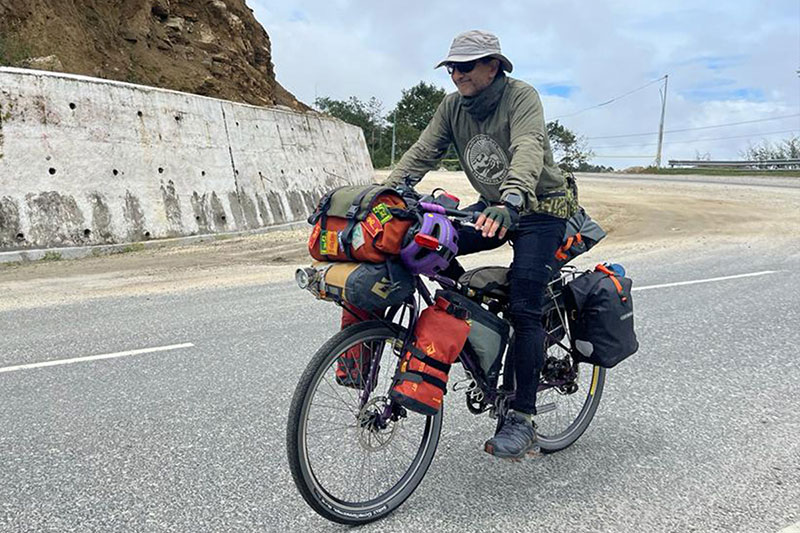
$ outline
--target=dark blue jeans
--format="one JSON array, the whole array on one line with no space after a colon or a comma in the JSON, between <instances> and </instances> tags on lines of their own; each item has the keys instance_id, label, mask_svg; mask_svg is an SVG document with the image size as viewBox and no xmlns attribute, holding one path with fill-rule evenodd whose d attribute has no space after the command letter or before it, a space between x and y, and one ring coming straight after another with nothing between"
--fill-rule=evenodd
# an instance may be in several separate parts
<instances>
[{"instance_id":1,"label":"dark blue jeans","mask_svg":"<svg viewBox=\"0 0 800 533\"><path fill-rule=\"evenodd\" d=\"M544 331L542 325L542 312L546 285L553 275L555 266L555 252L562 243L566 227L566 220L543 214L531 214L520 217L518 228L514 232L509 232L504 240L497 238L485 238L472 227L462 227L459 231L458 256L499 248L507 240L511 242L513 249L513 259L510 276L510 307L515 333L515 342L513 348L513 360L516 383L516 395L510 407L518 411L535 414L535 402L540 373L544 363ZM443 274L456 279L464 271L456 260ZM482 211L487 207L482 202L463 209L467 211Z\"/></svg>"}]
</instances>

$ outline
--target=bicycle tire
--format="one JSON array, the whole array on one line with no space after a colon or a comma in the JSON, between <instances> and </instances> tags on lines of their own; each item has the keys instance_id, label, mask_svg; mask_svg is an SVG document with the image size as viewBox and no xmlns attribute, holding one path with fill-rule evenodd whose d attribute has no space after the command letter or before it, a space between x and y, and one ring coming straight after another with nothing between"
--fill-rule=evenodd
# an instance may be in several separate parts
<instances>
[{"instance_id":1,"label":"bicycle tire","mask_svg":"<svg viewBox=\"0 0 800 533\"><path fill-rule=\"evenodd\" d=\"M592 383L588 392L587 397L580 412L571 425L562 433L555 437L539 435L538 440L541 451L546 454L553 453L566 449L578 440L588 428L598 408L602 395L605 382L606 373L606 369L598 366L591 365L592 371Z\"/></svg>"},{"instance_id":2,"label":"bicycle tire","mask_svg":"<svg viewBox=\"0 0 800 533\"><path fill-rule=\"evenodd\" d=\"M307 417L316 387L338 356L349 348L377 339L402 339L406 331L400 326L380 321L369 321L353 325L339 332L330 339L317 351L308 364L297 385L290 407L287 426L287 453L290 470L296 486L304 499L314 511L330 521L348 525L361 525L381 519L393 512L415 491L424 477L434 457L440 435L442 423L442 409L437 415L427 417L409 412L409 416L427 418L420 445L411 464L398 482L382 495L365 502L347 502L333 496L319 481L310 462L306 439Z\"/></svg>"},{"instance_id":3,"label":"bicycle tire","mask_svg":"<svg viewBox=\"0 0 800 533\"><path fill-rule=\"evenodd\" d=\"M591 380L586 388L586 396L580 409L565 429L554 435L547 435L542 433L542 416L537 416L541 426L537 430L540 449L544 453L553 453L563 450L575 443L588 428L598 408L603 392L606 375L606 369L598 366L583 363L579 366L591 368ZM561 345L555 345L545 346L545 358L550 350L561 350L562 357L566 355L572 362L572 355L570 351L565 352L561 346L571 346L569 324L560 305L550 304L545 309L545 316L549 316L548 323L555 323L556 327L561 327ZM541 410L539 403L543 396L541 392L537 396L537 411ZM557 317L558 322L554 322Z\"/></svg>"}]
</instances>

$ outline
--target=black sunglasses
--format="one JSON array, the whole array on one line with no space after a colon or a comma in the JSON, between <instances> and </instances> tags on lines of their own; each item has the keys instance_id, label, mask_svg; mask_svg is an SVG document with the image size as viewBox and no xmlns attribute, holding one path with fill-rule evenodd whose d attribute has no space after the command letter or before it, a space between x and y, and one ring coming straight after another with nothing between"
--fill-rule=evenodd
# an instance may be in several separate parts
<instances>
[{"instance_id":1,"label":"black sunglasses","mask_svg":"<svg viewBox=\"0 0 800 533\"><path fill-rule=\"evenodd\" d=\"M445 65L448 72L451 76L456 70L462 73L469 73L474 69L478 62L485 62L487 58L478 59L466 62L450 62Z\"/></svg>"}]
</instances>

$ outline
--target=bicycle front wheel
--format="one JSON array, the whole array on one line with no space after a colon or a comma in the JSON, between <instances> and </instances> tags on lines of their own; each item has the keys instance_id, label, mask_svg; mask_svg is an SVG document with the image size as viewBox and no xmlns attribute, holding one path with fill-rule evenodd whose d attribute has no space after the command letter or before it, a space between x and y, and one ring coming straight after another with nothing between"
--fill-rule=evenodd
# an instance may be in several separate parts
<instances>
[{"instance_id":1,"label":"bicycle front wheel","mask_svg":"<svg viewBox=\"0 0 800 533\"><path fill-rule=\"evenodd\" d=\"M434 416L423 416L392 405L388 396L406 329L383 322L373 321L354 325L339 332L320 348L308 365L297 386L290 408L287 431L287 450L290 469L296 485L306 502L318 513L329 520L350 525L363 524L377 520L391 513L409 497L421 482L434 457L442 426L442 411ZM342 380L342 361L358 353L358 364L348 366L349 374Z\"/></svg>"}]
</instances>

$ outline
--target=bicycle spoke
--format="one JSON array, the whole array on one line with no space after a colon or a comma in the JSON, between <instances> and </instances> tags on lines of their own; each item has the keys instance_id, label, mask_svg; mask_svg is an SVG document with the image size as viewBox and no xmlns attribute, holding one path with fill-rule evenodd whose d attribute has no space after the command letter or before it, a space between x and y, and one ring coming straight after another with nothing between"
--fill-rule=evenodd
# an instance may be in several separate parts
<instances>
[{"instance_id":1,"label":"bicycle spoke","mask_svg":"<svg viewBox=\"0 0 800 533\"><path fill-rule=\"evenodd\" d=\"M348 403L341 399L341 397L338 393L337 389L332 386L329 381L327 377L323 378L325 383L334 393L339 401L348 408L349 411L355 416L357 416L357 411L352 408ZM342 388L344 387L339 387Z\"/></svg>"},{"instance_id":2,"label":"bicycle spoke","mask_svg":"<svg viewBox=\"0 0 800 533\"><path fill-rule=\"evenodd\" d=\"M560 438L573 428L575 424L579 422L583 412L591 400L589 393L594 374L585 372L579 372L576 381L577 391L570 394L562 394L555 389L551 389L539 395L537 411L544 412L547 403L555 404L555 416L551 415L540 420L539 433L550 438Z\"/></svg>"},{"instance_id":3,"label":"bicycle spoke","mask_svg":"<svg viewBox=\"0 0 800 533\"><path fill-rule=\"evenodd\" d=\"M413 484L421 480L419 465L430 461L432 454L422 455L418 451L431 443L421 438L424 431L437 431L433 441L435 447L441 421L409 413L408 418L382 421L386 426L361 427L369 420L382 416L390 402L389 393L396 364L394 348L401 339L393 337L361 336L350 336L351 342L339 344L338 353L330 353L321 364L326 365L309 385L304 413L305 451L300 459L306 461L306 469L323 491L314 491L314 497L326 500L325 506L346 504L371 507L385 504L397 495L400 488L409 486L400 482L414 473ZM336 377L337 365L349 352L351 357L347 363L351 378L363 384L365 389L341 385ZM433 423L437 424L435 429L426 429ZM372 385L366 390L368 380Z\"/></svg>"},{"instance_id":4,"label":"bicycle spoke","mask_svg":"<svg viewBox=\"0 0 800 533\"><path fill-rule=\"evenodd\" d=\"M358 487L359 489L358 496L360 499L361 491L363 488L363 476L364 466L366 458L365 454L362 454L361 469L360 467L359 476L359 482Z\"/></svg>"},{"instance_id":5,"label":"bicycle spoke","mask_svg":"<svg viewBox=\"0 0 800 533\"><path fill-rule=\"evenodd\" d=\"M369 500L372 492L371 490L372 482L372 473L371 460L372 454L368 452L367 456L368 468L369 477L368 475L368 483L367 500ZM372 447L372 435L373 434L369 433L368 442L370 450Z\"/></svg>"},{"instance_id":6,"label":"bicycle spoke","mask_svg":"<svg viewBox=\"0 0 800 533\"><path fill-rule=\"evenodd\" d=\"M311 435L330 434L330 430L314 430L316 431L308 432L307 430L306 434L307 436ZM342 425L344 426L335 426L330 429L338 429L339 431L343 431L347 429L355 429L358 427L354 426L346 426Z\"/></svg>"},{"instance_id":7,"label":"bicycle spoke","mask_svg":"<svg viewBox=\"0 0 800 533\"><path fill-rule=\"evenodd\" d=\"M321 404L313 403L309 406L312 407L320 407L326 409L343 412L350 413L352 414L352 411L348 409L344 409L340 407L333 406Z\"/></svg>"},{"instance_id":8,"label":"bicycle spoke","mask_svg":"<svg viewBox=\"0 0 800 533\"><path fill-rule=\"evenodd\" d=\"M319 394L324 397L332 400L337 401L340 403L343 403L341 399L330 395L323 392L319 390L317 390L317 394Z\"/></svg>"},{"instance_id":9,"label":"bicycle spoke","mask_svg":"<svg viewBox=\"0 0 800 533\"><path fill-rule=\"evenodd\" d=\"M329 419L321 420L308 418L308 422L313 422L317 424L332 425L342 425L341 423L334 420ZM356 427L356 424L352 424L352 427Z\"/></svg>"},{"instance_id":10,"label":"bicycle spoke","mask_svg":"<svg viewBox=\"0 0 800 533\"><path fill-rule=\"evenodd\" d=\"M418 446L419 444L420 443L415 443L408 438L407 436L403 435L397 435L411 445L414 446Z\"/></svg>"},{"instance_id":11,"label":"bicycle spoke","mask_svg":"<svg viewBox=\"0 0 800 533\"><path fill-rule=\"evenodd\" d=\"M402 452L404 455L410 459L413 459L413 454L409 455L408 451L402 448L399 443L395 440L396 441L393 441L395 448Z\"/></svg>"}]
</instances>

